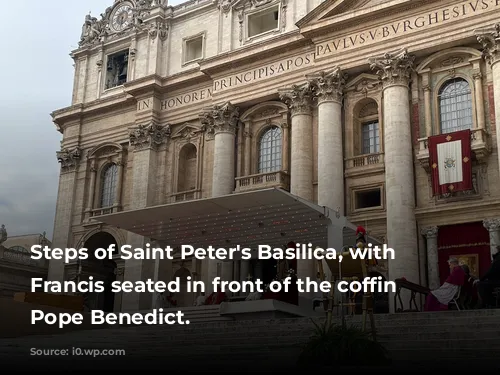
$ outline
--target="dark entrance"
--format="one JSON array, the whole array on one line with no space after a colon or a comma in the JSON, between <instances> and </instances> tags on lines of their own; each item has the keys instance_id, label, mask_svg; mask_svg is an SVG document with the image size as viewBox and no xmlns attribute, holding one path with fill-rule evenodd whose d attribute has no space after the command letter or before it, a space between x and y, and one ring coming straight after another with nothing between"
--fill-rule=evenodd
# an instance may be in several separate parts
<instances>
[{"instance_id":1,"label":"dark entrance","mask_svg":"<svg viewBox=\"0 0 500 375\"><path fill-rule=\"evenodd\" d=\"M100 232L93 235L85 242L84 247L88 249L89 257L83 267L85 275L83 276L93 276L95 281L104 281L104 291L100 293L91 293L88 297L88 308L93 309L102 310L106 312L112 312L114 308L115 293L112 292L112 284L116 279L116 270L117 266L115 261L108 259L99 260L94 255L96 250L100 248L108 249L110 245L114 244L115 248L114 253L117 254L117 243L114 237L110 234L106 232Z\"/></svg>"},{"instance_id":2,"label":"dark entrance","mask_svg":"<svg viewBox=\"0 0 500 375\"><path fill-rule=\"evenodd\" d=\"M271 259L267 259L269 260L262 260L263 266L263 282L264 284L268 284L270 283L276 278L277 274L277 260Z\"/></svg>"}]
</instances>

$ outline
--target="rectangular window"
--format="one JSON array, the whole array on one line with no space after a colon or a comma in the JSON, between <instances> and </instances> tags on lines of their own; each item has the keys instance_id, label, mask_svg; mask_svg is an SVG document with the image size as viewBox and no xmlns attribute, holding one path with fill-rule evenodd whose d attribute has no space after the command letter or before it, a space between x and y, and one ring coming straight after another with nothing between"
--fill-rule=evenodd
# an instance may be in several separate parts
<instances>
[{"instance_id":1,"label":"rectangular window","mask_svg":"<svg viewBox=\"0 0 500 375\"><path fill-rule=\"evenodd\" d=\"M184 46L184 64L195 61L203 58L204 42L204 35L199 35L199 36L186 40Z\"/></svg>"},{"instance_id":2,"label":"rectangular window","mask_svg":"<svg viewBox=\"0 0 500 375\"><path fill-rule=\"evenodd\" d=\"M380 151L379 125L378 121L371 121L373 122L366 123L362 125L363 146L362 149L364 154L370 154L379 153Z\"/></svg>"},{"instance_id":3,"label":"rectangular window","mask_svg":"<svg viewBox=\"0 0 500 375\"><path fill-rule=\"evenodd\" d=\"M247 19L248 23L248 36L249 38L271 31L279 29L279 6L275 6L253 14L249 15Z\"/></svg>"},{"instance_id":4,"label":"rectangular window","mask_svg":"<svg viewBox=\"0 0 500 375\"><path fill-rule=\"evenodd\" d=\"M128 68L128 59L129 53L128 49L123 51L107 56L106 74L105 89L110 89L115 87L120 86L127 82Z\"/></svg>"},{"instance_id":5,"label":"rectangular window","mask_svg":"<svg viewBox=\"0 0 500 375\"><path fill-rule=\"evenodd\" d=\"M382 207L382 196L380 187L368 190L358 191L355 192L355 210L361 209L374 208Z\"/></svg>"}]
</instances>

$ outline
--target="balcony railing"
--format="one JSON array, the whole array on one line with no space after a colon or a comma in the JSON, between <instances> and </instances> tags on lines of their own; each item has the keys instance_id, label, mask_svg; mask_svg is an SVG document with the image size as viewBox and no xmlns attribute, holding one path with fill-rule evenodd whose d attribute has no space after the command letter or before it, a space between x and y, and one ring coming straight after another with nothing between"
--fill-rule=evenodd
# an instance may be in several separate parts
<instances>
[{"instance_id":1,"label":"balcony railing","mask_svg":"<svg viewBox=\"0 0 500 375\"><path fill-rule=\"evenodd\" d=\"M471 150L475 153L477 160L484 160L490 154L491 150L489 145L487 133L485 129L471 129ZM430 171L429 161L428 138L419 138L419 150L417 156L417 158L426 171Z\"/></svg>"},{"instance_id":2,"label":"balcony railing","mask_svg":"<svg viewBox=\"0 0 500 375\"><path fill-rule=\"evenodd\" d=\"M104 215L118 212L122 208L118 205L114 205L108 207L96 208L91 210L85 211L85 218L84 223L89 223L91 218L95 218Z\"/></svg>"},{"instance_id":3,"label":"balcony railing","mask_svg":"<svg viewBox=\"0 0 500 375\"><path fill-rule=\"evenodd\" d=\"M378 153L376 154L369 154L361 155L349 158L346 159L347 163L347 168L365 167L366 166L382 164L384 163L384 154L382 153Z\"/></svg>"},{"instance_id":4,"label":"balcony railing","mask_svg":"<svg viewBox=\"0 0 500 375\"><path fill-rule=\"evenodd\" d=\"M259 174L258 174L236 178L236 187L235 192L243 192L262 189L276 187L281 188L285 190L289 190L290 184L290 177L285 171L281 171Z\"/></svg>"},{"instance_id":5,"label":"balcony railing","mask_svg":"<svg viewBox=\"0 0 500 375\"><path fill-rule=\"evenodd\" d=\"M170 199L170 203L189 201L193 200L200 199L201 195L201 191L197 189L193 190L192 190L181 192L177 192L171 195Z\"/></svg>"}]
</instances>

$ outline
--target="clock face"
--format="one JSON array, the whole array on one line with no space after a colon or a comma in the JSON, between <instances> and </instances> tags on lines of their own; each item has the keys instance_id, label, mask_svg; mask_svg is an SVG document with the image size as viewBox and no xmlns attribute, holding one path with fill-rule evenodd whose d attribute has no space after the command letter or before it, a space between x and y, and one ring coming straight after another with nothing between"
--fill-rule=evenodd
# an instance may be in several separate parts
<instances>
[{"instance_id":1,"label":"clock face","mask_svg":"<svg viewBox=\"0 0 500 375\"><path fill-rule=\"evenodd\" d=\"M116 31L121 31L127 28L132 23L133 15L132 7L128 4L124 4L116 8L112 16L111 20L111 24L112 28Z\"/></svg>"}]
</instances>

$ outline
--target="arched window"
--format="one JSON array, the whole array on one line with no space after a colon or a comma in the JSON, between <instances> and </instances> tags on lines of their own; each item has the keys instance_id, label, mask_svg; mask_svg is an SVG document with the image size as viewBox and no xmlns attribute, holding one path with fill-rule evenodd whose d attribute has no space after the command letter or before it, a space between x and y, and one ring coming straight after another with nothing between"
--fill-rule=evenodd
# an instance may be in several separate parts
<instances>
[{"instance_id":1,"label":"arched window","mask_svg":"<svg viewBox=\"0 0 500 375\"><path fill-rule=\"evenodd\" d=\"M197 150L195 145L188 143L182 147L181 151L180 151L178 160L179 164L178 169L178 176L177 191L182 192L196 189L197 171Z\"/></svg>"},{"instance_id":2,"label":"arched window","mask_svg":"<svg viewBox=\"0 0 500 375\"><path fill-rule=\"evenodd\" d=\"M118 169L116 164L110 164L103 170L101 188L101 208L109 207L113 205L115 201L116 190L117 186L117 179Z\"/></svg>"},{"instance_id":3,"label":"arched window","mask_svg":"<svg viewBox=\"0 0 500 375\"><path fill-rule=\"evenodd\" d=\"M461 78L457 78L445 82L439 91L439 97L438 97L440 121L441 134L449 133L462 130L471 129L473 122L472 105L471 90L468 82Z\"/></svg>"},{"instance_id":4,"label":"arched window","mask_svg":"<svg viewBox=\"0 0 500 375\"><path fill-rule=\"evenodd\" d=\"M276 126L272 126L263 133L260 139L259 146L259 156L258 173L266 173L279 171L282 167L282 133L280 128Z\"/></svg>"}]
</instances>

